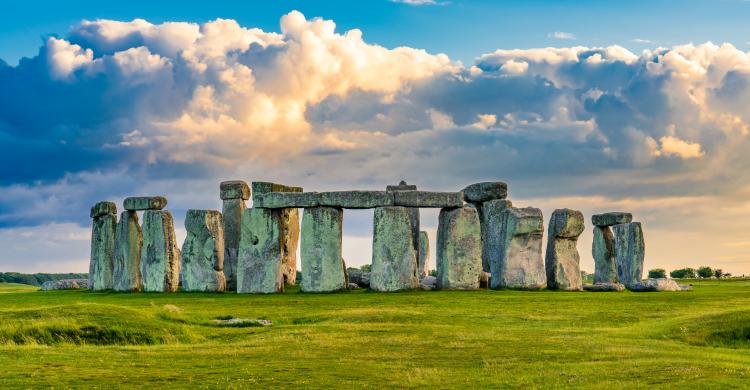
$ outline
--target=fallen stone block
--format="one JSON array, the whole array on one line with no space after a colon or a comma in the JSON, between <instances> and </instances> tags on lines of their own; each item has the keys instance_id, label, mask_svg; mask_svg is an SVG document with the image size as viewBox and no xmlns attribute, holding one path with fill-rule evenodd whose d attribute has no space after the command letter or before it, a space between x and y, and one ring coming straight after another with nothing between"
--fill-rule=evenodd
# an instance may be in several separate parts
<instances>
[{"instance_id":1,"label":"fallen stone block","mask_svg":"<svg viewBox=\"0 0 750 390\"><path fill-rule=\"evenodd\" d=\"M631 284L628 289L635 292L652 292L675 291L683 291L683 288L675 281L671 279L665 278L654 278L650 279L647 279Z\"/></svg>"},{"instance_id":2,"label":"fallen stone block","mask_svg":"<svg viewBox=\"0 0 750 390\"><path fill-rule=\"evenodd\" d=\"M269 182L251 182L252 190L253 206L255 206L256 198L258 195L273 192L303 192L303 188L299 187L289 186L281 184Z\"/></svg>"},{"instance_id":3,"label":"fallen stone block","mask_svg":"<svg viewBox=\"0 0 750 390\"><path fill-rule=\"evenodd\" d=\"M483 182L472 184L462 190L466 202L475 203L480 203L497 199L505 199L507 196L507 184L499 181L493 182Z\"/></svg>"},{"instance_id":4,"label":"fallen stone block","mask_svg":"<svg viewBox=\"0 0 750 390\"><path fill-rule=\"evenodd\" d=\"M394 203L397 206L424 208L454 208L463 207L463 194L460 192L442 192L420 191L393 191Z\"/></svg>"},{"instance_id":5,"label":"fallen stone block","mask_svg":"<svg viewBox=\"0 0 750 390\"><path fill-rule=\"evenodd\" d=\"M428 275L429 269L428 270L429 254L429 238L426 231L420 231L419 238L419 250L418 254L419 258L418 265L418 277L422 278Z\"/></svg>"},{"instance_id":6,"label":"fallen stone block","mask_svg":"<svg viewBox=\"0 0 750 390\"><path fill-rule=\"evenodd\" d=\"M187 236L183 245L181 256L180 277L183 291L189 291L221 292L225 290L226 280L223 272L224 262L224 242L223 219L222 214L215 210L203 210L189 209L185 219L185 227L187 231Z\"/></svg>"},{"instance_id":7,"label":"fallen stone block","mask_svg":"<svg viewBox=\"0 0 750 390\"><path fill-rule=\"evenodd\" d=\"M136 211L130 211L126 210L121 213L120 220L116 228L116 234L113 264L113 289L116 291L139 291L142 287L140 268L141 252L143 241L143 236Z\"/></svg>"},{"instance_id":8,"label":"fallen stone block","mask_svg":"<svg viewBox=\"0 0 750 390\"><path fill-rule=\"evenodd\" d=\"M274 293L284 291L284 286L282 228L281 210L258 208L253 207L244 212L242 221L238 268L237 273L237 293Z\"/></svg>"},{"instance_id":9,"label":"fallen stone block","mask_svg":"<svg viewBox=\"0 0 750 390\"><path fill-rule=\"evenodd\" d=\"M597 214L592 216L592 224L596 226L613 226L611 225L630 223L632 220L632 214L623 212L608 212L610 213Z\"/></svg>"},{"instance_id":10,"label":"fallen stone block","mask_svg":"<svg viewBox=\"0 0 750 390\"><path fill-rule=\"evenodd\" d=\"M293 192L268 192L270 193L259 194L254 197L253 207L268 208L276 209L277 208L306 208L319 206L319 194L316 192L301 192L297 193Z\"/></svg>"},{"instance_id":11,"label":"fallen stone block","mask_svg":"<svg viewBox=\"0 0 750 390\"><path fill-rule=\"evenodd\" d=\"M507 208L501 212L497 222L493 220L491 230L497 230L498 224L501 232L496 235L489 231L487 237L490 242L488 246L491 272L490 284L493 289L509 288L514 289L540 289L546 287L546 276L544 262L542 258L543 217L541 210L534 208Z\"/></svg>"},{"instance_id":12,"label":"fallen stone block","mask_svg":"<svg viewBox=\"0 0 750 390\"><path fill-rule=\"evenodd\" d=\"M482 269L481 253L482 249L480 223L477 211L471 207L442 209L439 215L439 224L437 238L437 287L441 289L478 289Z\"/></svg>"},{"instance_id":13,"label":"fallen stone block","mask_svg":"<svg viewBox=\"0 0 750 390\"><path fill-rule=\"evenodd\" d=\"M224 181L220 183L220 197L222 200L237 199L241 199L246 200L250 198L251 193L250 188L246 182L241 180L233 180L231 181Z\"/></svg>"},{"instance_id":14,"label":"fallen stone block","mask_svg":"<svg viewBox=\"0 0 750 390\"><path fill-rule=\"evenodd\" d=\"M167 198L160 196L152 196L150 197L129 197L125 199L123 203L124 209L129 211L148 210L160 210L167 206Z\"/></svg>"},{"instance_id":15,"label":"fallen stone block","mask_svg":"<svg viewBox=\"0 0 750 390\"><path fill-rule=\"evenodd\" d=\"M88 279L64 279L62 280L50 281L46 281L42 283L41 290L44 291L61 290L80 289L84 289L88 288Z\"/></svg>"},{"instance_id":16,"label":"fallen stone block","mask_svg":"<svg viewBox=\"0 0 750 390\"><path fill-rule=\"evenodd\" d=\"M116 231L117 222L116 211L116 205L112 202L98 202L92 209L91 214L93 219L92 223L91 250L88 284L89 288L95 291L113 289L113 275Z\"/></svg>"},{"instance_id":17,"label":"fallen stone block","mask_svg":"<svg viewBox=\"0 0 750 390\"><path fill-rule=\"evenodd\" d=\"M594 226L593 230L592 255L595 265L594 283L604 283L617 282L617 271L614 247L614 238L611 227L607 226Z\"/></svg>"},{"instance_id":18,"label":"fallen stone block","mask_svg":"<svg viewBox=\"0 0 750 390\"><path fill-rule=\"evenodd\" d=\"M347 289L358 289L360 288L358 284L350 282L351 283L348 283Z\"/></svg>"},{"instance_id":19,"label":"fallen stone block","mask_svg":"<svg viewBox=\"0 0 750 390\"><path fill-rule=\"evenodd\" d=\"M346 289L347 285L346 269L342 255L342 234L343 210L331 207L316 207L305 209L303 213L301 247L302 275L301 290L305 292L328 292Z\"/></svg>"},{"instance_id":20,"label":"fallen stone block","mask_svg":"<svg viewBox=\"0 0 750 390\"><path fill-rule=\"evenodd\" d=\"M642 280L644 259L645 255L645 248L642 230L640 222L630 222L632 223L619 224L613 226L614 243L615 257L618 277L618 281L629 288L634 284Z\"/></svg>"},{"instance_id":21,"label":"fallen stone block","mask_svg":"<svg viewBox=\"0 0 750 390\"><path fill-rule=\"evenodd\" d=\"M140 265L143 290L147 292L173 292L177 290L179 285L180 253L176 240L172 215L169 211L153 210L146 210L143 215L142 231L143 235L143 242Z\"/></svg>"},{"instance_id":22,"label":"fallen stone block","mask_svg":"<svg viewBox=\"0 0 750 390\"><path fill-rule=\"evenodd\" d=\"M597 292L620 292L625 290L625 285L618 283L596 283L594 284L584 284L582 288L586 291Z\"/></svg>"},{"instance_id":23,"label":"fallen stone block","mask_svg":"<svg viewBox=\"0 0 750 390\"><path fill-rule=\"evenodd\" d=\"M582 290L582 281L580 269L580 258L577 248L577 241L584 228L584 217L580 211L568 209L556 209L550 219L548 230L548 237L545 264L548 288L555 290L578 291Z\"/></svg>"},{"instance_id":24,"label":"fallen stone block","mask_svg":"<svg viewBox=\"0 0 750 390\"><path fill-rule=\"evenodd\" d=\"M413 289L420 287L417 275L417 261L408 209L404 207L377 207L374 212L374 228L372 257L372 271L370 275L370 288L377 291L395 291Z\"/></svg>"},{"instance_id":25,"label":"fallen stone block","mask_svg":"<svg viewBox=\"0 0 750 390\"><path fill-rule=\"evenodd\" d=\"M393 205L393 193L384 191L337 191L333 192L323 192L319 193L319 202L320 206L326 206L342 208L359 209L389 206Z\"/></svg>"}]
</instances>

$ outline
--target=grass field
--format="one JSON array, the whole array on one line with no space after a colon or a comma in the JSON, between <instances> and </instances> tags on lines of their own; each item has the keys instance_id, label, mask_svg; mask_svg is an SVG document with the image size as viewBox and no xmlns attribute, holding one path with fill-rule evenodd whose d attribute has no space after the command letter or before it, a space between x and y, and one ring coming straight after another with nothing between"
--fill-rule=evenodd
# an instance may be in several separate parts
<instances>
[{"instance_id":1,"label":"grass field","mask_svg":"<svg viewBox=\"0 0 750 390\"><path fill-rule=\"evenodd\" d=\"M750 387L750 281L695 281L693 291L670 293L583 293L505 291L376 293L361 290L332 294L302 294L294 290L283 294L263 296L187 293L165 294L132 294L73 291L40 292L29 286L0 284L0 388L73 387L103 388L164 387L238 388L253 387L374 388L393 387L416 388L560 387L617 388L673 387L704 388ZM273 320L271 327L218 327L211 319L231 317Z\"/></svg>"}]
</instances>

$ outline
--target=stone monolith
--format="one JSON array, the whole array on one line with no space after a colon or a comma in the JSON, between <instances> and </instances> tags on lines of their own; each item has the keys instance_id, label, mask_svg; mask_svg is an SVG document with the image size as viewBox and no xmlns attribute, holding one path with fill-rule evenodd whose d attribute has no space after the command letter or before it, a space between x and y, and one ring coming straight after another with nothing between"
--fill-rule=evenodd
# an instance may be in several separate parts
<instances>
[{"instance_id":1,"label":"stone monolith","mask_svg":"<svg viewBox=\"0 0 750 390\"><path fill-rule=\"evenodd\" d=\"M426 231L420 231L419 238L419 250L418 255L419 259L418 264L418 276L420 279L428 275L429 271L428 267L429 257L429 238Z\"/></svg>"},{"instance_id":2,"label":"stone monolith","mask_svg":"<svg viewBox=\"0 0 750 390\"><path fill-rule=\"evenodd\" d=\"M141 255L143 240L142 232L137 213L133 211L126 210L121 213L120 220L117 225L116 232L115 249L113 265L113 289L116 291L139 291L142 287L140 267Z\"/></svg>"},{"instance_id":3,"label":"stone monolith","mask_svg":"<svg viewBox=\"0 0 750 390\"><path fill-rule=\"evenodd\" d=\"M503 219L504 216L503 211L512 206L511 200L498 199L484 202L480 204L474 204L479 214L482 233L482 241L483 245L482 254L482 259L483 271L489 273L490 271L490 261L493 254L497 254L501 244L500 238L504 224Z\"/></svg>"},{"instance_id":4,"label":"stone monolith","mask_svg":"<svg viewBox=\"0 0 750 390\"><path fill-rule=\"evenodd\" d=\"M143 290L147 292L173 292L177 290L179 284L180 252L176 241L173 218L169 211L153 210L146 210L143 215L142 231L143 235L143 242L140 265Z\"/></svg>"},{"instance_id":5,"label":"stone monolith","mask_svg":"<svg viewBox=\"0 0 750 390\"><path fill-rule=\"evenodd\" d=\"M395 291L419 288L419 281L417 275L417 260L414 248L409 212L406 207L379 207L374 210L374 226L371 275L370 276L370 288L379 291Z\"/></svg>"},{"instance_id":6,"label":"stone monolith","mask_svg":"<svg viewBox=\"0 0 750 390\"><path fill-rule=\"evenodd\" d=\"M284 284L296 284L297 266L297 251L299 244L300 223L299 218L299 210L295 207L282 208L279 215L280 219L282 254L282 268ZM261 207L261 200L256 203L257 199L265 194L275 192L298 193L303 193L303 187L293 187L275 183L263 182L252 182L253 195L253 207ZM316 201L319 196L315 195Z\"/></svg>"},{"instance_id":7,"label":"stone monolith","mask_svg":"<svg viewBox=\"0 0 750 390\"><path fill-rule=\"evenodd\" d=\"M237 273L237 293L269 293L282 292L284 288L284 253L282 219L282 211L277 209L253 208L248 209L243 213Z\"/></svg>"},{"instance_id":8,"label":"stone monolith","mask_svg":"<svg viewBox=\"0 0 750 390\"><path fill-rule=\"evenodd\" d=\"M226 286L225 276L223 272L224 258L224 245L223 222L222 214L215 210L200 210L192 209L187 211L185 222L187 236L183 245L181 256L180 277L183 291L204 291L217 292L224 291Z\"/></svg>"},{"instance_id":9,"label":"stone monolith","mask_svg":"<svg viewBox=\"0 0 750 390\"><path fill-rule=\"evenodd\" d=\"M224 228L224 272L226 283L226 291L236 291L236 285L237 281L236 272L237 267L242 214L246 208L245 200L249 199L251 194L250 189L247 183L241 180L233 180L231 181L225 181L220 183L220 197L222 200L222 213Z\"/></svg>"},{"instance_id":10,"label":"stone monolith","mask_svg":"<svg viewBox=\"0 0 750 390\"><path fill-rule=\"evenodd\" d=\"M491 223L487 234L490 266L491 276L490 282L491 288L538 289L544 288L546 284L546 277L544 263L542 257L543 219L541 210L536 208L517 208L511 207L502 211L499 217ZM500 226L499 234L496 233L498 229L497 222Z\"/></svg>"},{"instance_id":11,"label":"stone monolith","mask_svg":"<svg viewBox=\"0 0 750 390\"><path fill-rule=\"evenodd\" d=\"M478 289L482 271L482 248L480 222L477 210L472 207L442 209L439 215L439 223L437 237L437 288L444 289Z\"/></svg>"},{"instance_id":12,"label":"stone monolith","mask_svg":"<svg viewBox=\"0 0 750 390\"><path fill-rule=\"evenodd\" d=\"M557 290L578 291L582 290L582 281L580 269L580 258L577 248L577 241L584 228L584 217L580 211L568 209L556 209L551 216L548 228L548 237L545 263L548 288Z\"/></svg>"},{"instance_id":13,"label":"stone monolith","mask_svg":"<svg viewBox=\"0 0 750 390\"><path fill-rule=\"evenodd\" d=\"M645 248L642 230L640 222L632 222L630 223L618 224L613 226L614 246L618 278L619 282L629 288L642 280L644 258L645 254Z\"/></svg>"},{"instance_id":14,"label":"stone monolith","mask_svg":"<svg viewBox=\"0 0 750 390\"><path fill-rule=\"evenodd\" d=\"M416 254L418 259L421 259L420 240L420 210L416 207L410 207L409 210L411 224L412 228L413 240L415 247ZM403 180L397 185L389 185L385 188L387 192L405 191L417 191L417 186L408 184Z\"/></svg>"},{"instance_id":15,"label":"stone monolith","mask_svg":"<svg viewBox=\"0 0 750 390\"><path fill-rule=\"evenodd\" d=\"M346 269L342 254L342 234L343 210L339 208L327 207L315 207L304 209L302 221L301 246L301 260L302 272L301 291L306 292L327 292L347 289L347 281Z\"/></svg>"},{"instance_id":16,"label":"stone monolith","mask_svg":"<svg viewBox=\"0 0 750 390\"><path fill-rule=\"evenodd\" d=\"M594 283L598 284L607 283L615 283L618 281L614 247L614 239L611 227L607 226L593 226L592 256L595 264Z\"/></svg>"},{"instance_id":17,"label":"stone monolith","mask_svg":"<svg viewBox=\"0 0 750 390\"><path fill-rule=\"evenodd\" d=\"M90 215L93 220L92 224L91 251L88 284L90 290L105 290L113 288L113 266L115 247L116 225L117 225L116 206L113 202L104 201L98 203L92 207Z\"/></svg>"}]
</instances>

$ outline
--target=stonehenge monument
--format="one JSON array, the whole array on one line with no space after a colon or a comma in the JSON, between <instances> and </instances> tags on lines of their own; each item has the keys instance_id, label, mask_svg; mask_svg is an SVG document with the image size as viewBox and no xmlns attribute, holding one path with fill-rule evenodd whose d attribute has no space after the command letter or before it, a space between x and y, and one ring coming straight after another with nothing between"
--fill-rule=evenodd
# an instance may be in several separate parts
<instances>
[{"instance_id":1,"label":"stonehenge monument","mask_svg":"<svg viewBox=\"0 0 750 390\"><path fill-rule=\"evenodd\" d=\"M305 209L303 213L301 251L302 275L301 290L305 292L327 292L346 289L348 284L345 263L342 257L342 234L343 210L339 208L320 206Z\"/></svg>"},{"instance_id":2,"label":"stonehenge monument","mask_svg":"<svg viewBox=\"0 0 750 390\"><path fill-rule=\"evenodd\" d=\"M299 246L301 272L300 291L305 292L330 292L358 287L349 283L348 273L342 253L344 211L348 209L373 209L373 231L371 269L369 273L353 269L362 286L384 292L418 289L477 289L481 286L496 289L539 289L603 291L644 290L649 281L642 281L645 248L641 224L633 221L630 213L616 212L592 215L593 236L592 252L595 262L595 284L583 286L576 241L584 230L584 216L579 210L556 209L549 219L546 255L542 258L543 218L540 208L516 208L507 197L507 185L501 181L474 183L457 192L424 191L403 181L382 191L355 190L349 191L304 192L302 188L267 182L222 181L218 187L223 211L189 209L184 220L187 235L180 251L176 241L172 214L166 210L167 198L159 196L126 198L118 221L116 204L106 201L98 202L91 207L92 228L90 270L88 284L92 290L163 292L184 291L256 293L283 293L285 285L297 283L297 250ZM428 276L429 244L427 233L420 230L420 208L439 208L436 248L437 277ZM244 202L250 198L253 206L248 208ZM648 287L659 292L667 287ZM141 225L137 211L143 212Z\"/></svg>"},{"instance_id":3,"label":"stonehenge monument","mask_svg":"<svg viewBox=\"0 0 750 390\"><path fill-rule=\"evenodd\" d=\"M236 291L237 278L236 273L238 261L238 256L242 215L246 208L245 200L250 199L250 188L245 181L238 180L226 181L220 183L220 197L222 201L222 210L224 234L224 272L227 291Z\"/></svg>"},{"instance_id":4,"label":"stonehenge monument","mask_svg":"<svg viewBox=\"0 0 750 390\"><path fill-rule=\"evenodd\" d=\"M466 206L459 208L445 208L440 211L437 239L437 289L478 289L482 272L482 247L480 221L476 208Z\"/></svg>"},{"instance_id":5,"label":"stonehenge monument","mask_svg":"<svg viewBox=\"0 0 750 390\"><path fill-rule=\"evenodd\" d=\"M185 227L187 231L187 236L182 248L180 279L183 291L208 291L219 292L225 290L226 282L223 270L224 256L224 240L222 215L219 211L190 209L186 212Z\"/></svg>"},{"instance_id":6,"label":"stonehenge monument","mask_svg":"<svg viewBox=\"0 0 750 390\"><path fill-rule=\"evenodd\" d=\"M545 263L548 289L578 291L582 290L582 281L579 263L580 259L577 247L577 241L584 228L584 215L579 211L567 209L556 209L551 216L548 228L548 237Z\"/></svg>"}]
</instances>

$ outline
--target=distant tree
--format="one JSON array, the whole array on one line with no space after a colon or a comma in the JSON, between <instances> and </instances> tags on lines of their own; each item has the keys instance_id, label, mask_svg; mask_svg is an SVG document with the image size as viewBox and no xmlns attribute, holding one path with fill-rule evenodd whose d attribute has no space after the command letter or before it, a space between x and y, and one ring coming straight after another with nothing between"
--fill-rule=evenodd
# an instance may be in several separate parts
<instances>
[{"instance_id":1,"label":"distant tree","mask_svg":"<svg viewBox=\"0 0 750 390\"><path fill-rule=\"evenodd\" d=\"M436 277L437 275L437 270L433 269L434 270L429 270L428 274L429 276L433 276Z\"/></svg>"},{"instance_id":2,"label":"distant tree","mask_svg":"<svg viewBox=\"0 0 750 390\"><path fill-rule=\"evenodd\" d=\"M360 270L362 270L364 272L371 272L371 264L363 264L365 265L360 266Z\"/></svg>"},{"instance_id":3,"label":"distant tree","mask_svg":"<svg viewBox=\"0 0 750 390\"><path fill-rule=\"evenodd\" d=\"M697 275L701 278L711 278L713 275L713 271L710 267L706 266L702 266L704 267L699 267L697 271Z\"/></svg>"},{"instance_id":4,"label":"distant tree","mask_svg":"<svg viewBox=\"0 0 750 390\"><path fill-rule=\"evenodd\" d=\"M728 278L732 277L732 274L730 273L724 273L723 276L723 278Z\"/></svg>"},{"instance_id":5,"label":"distant tree","mask_svg":"<svg viewBox=\"0 0 750 390\"><path fill-rule=\"evenodd\" d=\"M667 278L666 269L657 268L656 269L652 269L648 271L648 278Z\"/></svg>"},{"instance_id":6,"label":"distant tree","mask_svg":"<svg viewBox=\"0 0 750 390\"><path fill-rule=\"evenodd\" d=\"M676 279L681 279L696 278L696 273L695 269L687 267L680 269L674 270L670 272L670 277Z\"/></svg>"},{"instance_id":7,"label":"distant tree","mask_svg":"<svg viewBox=\"0 0 750 390\"><path fill-rule=\"evenodd\" d=\"M713 272L715 278L719 279L723 277L723 271L720 269L714 269Z\"/></svg>"}]
</instances>

